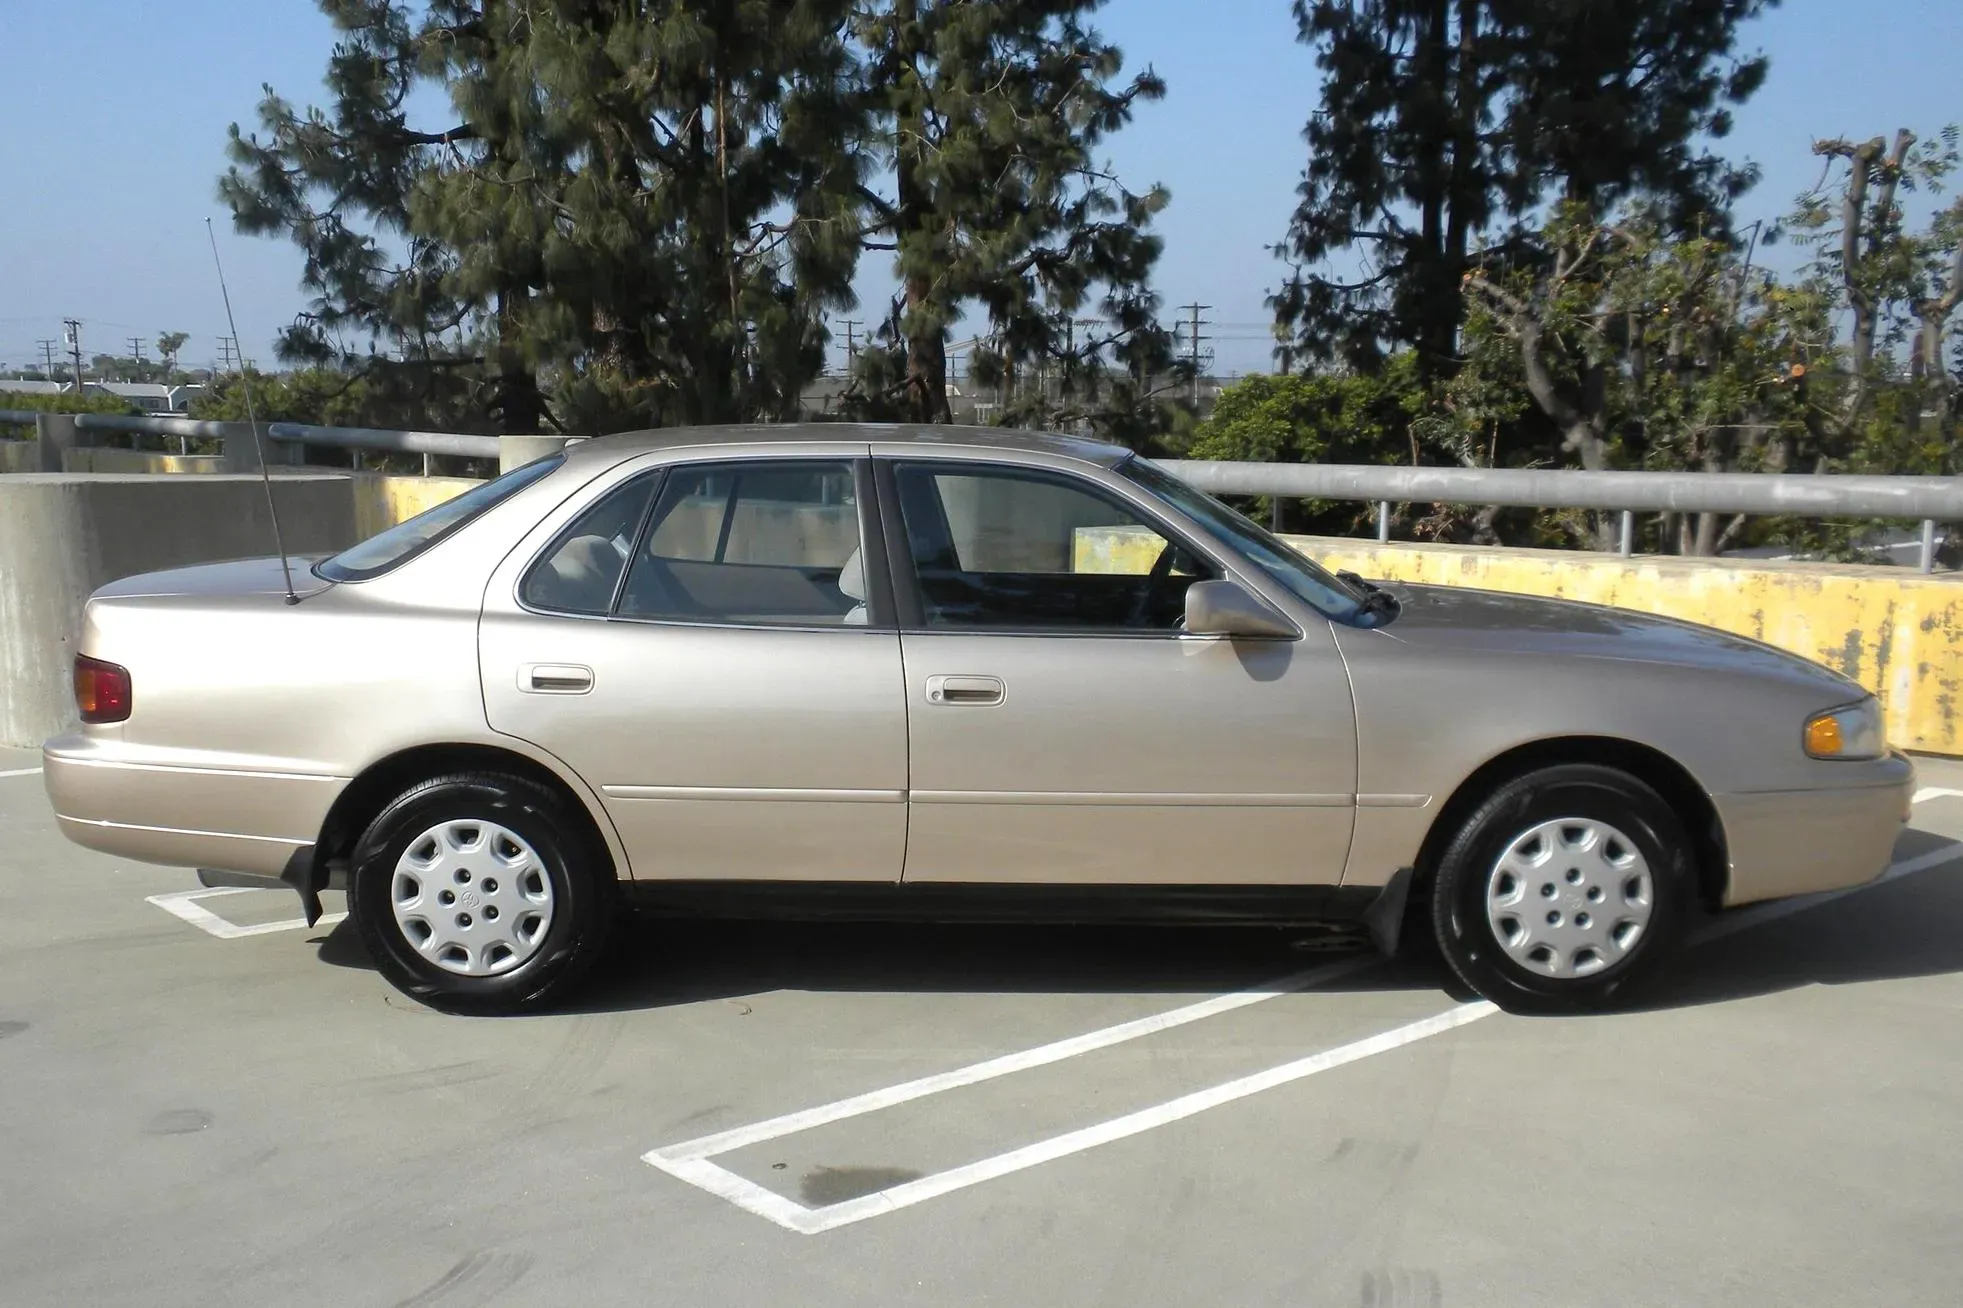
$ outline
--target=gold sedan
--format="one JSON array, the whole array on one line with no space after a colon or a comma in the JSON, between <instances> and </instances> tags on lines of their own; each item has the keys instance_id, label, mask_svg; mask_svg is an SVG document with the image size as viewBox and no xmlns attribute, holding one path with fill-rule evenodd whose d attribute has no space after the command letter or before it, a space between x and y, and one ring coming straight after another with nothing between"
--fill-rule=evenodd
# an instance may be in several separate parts
<instances>
[{"instance_id":1,"label":"gold sedan","mask_svg":"<svg viewBox=\"0 0 1963 1308\"><path fill-rule=\"evenodd\" d=\"M1725 633L1607 608L1334 577L1254 524L1124 449L1080 440L976 429L826 426L673 430L592 440L516 471L314 566L289 605L276 559L217 565L120 580L91 598L77 649L79 731L46 744L45 779L63 829L76 842L128 858L199 868L207 884L288 884L317 912L320 889L345 884L355 925L387 978L428 1004L478 1012L527 1009L557 1000L600 955L623 897L675 913L1284 921L1360 917L1387 949L1416 918L1473 988L1509 1008L1572 1009L1606 1004L1661 960L1693 912L1859 883L1883 867L1907 810L1913 768L1885 746L1873 698L1828 670Z\"/></svg>"}]
</instances>

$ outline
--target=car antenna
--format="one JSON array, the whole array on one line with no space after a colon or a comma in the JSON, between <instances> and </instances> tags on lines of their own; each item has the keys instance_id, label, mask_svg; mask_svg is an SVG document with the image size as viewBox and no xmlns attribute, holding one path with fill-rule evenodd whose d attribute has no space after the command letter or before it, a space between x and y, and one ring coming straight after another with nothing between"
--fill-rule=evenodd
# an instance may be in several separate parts
<instances>
[{"instance_id":1,"label":"car antenna","mask_svg":"<svg viewBox=\"0 0 1963 1308\"><path fill-rule=\"evenodd\" d=\"M293 584L291 568L278 518L264 441L256 416L251 387L249 366L241 359L240 379L261 472L276 549L280 559L285 586L285 603L296 606L300 601ZM211 220L208 216L206 224L231 333L235 343L240 340Z\"/></svg>"}]
</instances>

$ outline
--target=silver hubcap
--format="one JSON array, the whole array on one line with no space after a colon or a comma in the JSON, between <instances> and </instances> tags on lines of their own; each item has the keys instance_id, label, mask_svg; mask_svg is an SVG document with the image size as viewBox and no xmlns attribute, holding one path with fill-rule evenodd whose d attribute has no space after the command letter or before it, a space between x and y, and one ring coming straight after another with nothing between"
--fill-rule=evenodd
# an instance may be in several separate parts
<instances>
[{"instance_id":1,"label":"silver hubcap","mask_svg":"<svg viewBox=\"0 0 1963 1308\"><path fill-rule=\"evenodd\" d=\"M402 936L431 962L451 973L475 977L493 976L516 969L536 953L550 928L554 907L552 884L537 854L518 835L492 822L456 819L430 828L411 842L399 860L392 879L391 907Z\"/></svg>"},{"instance_id":2,"label":"silver hubcap","mask_svg":"<svg viewBox=\"0 0 1963 1308\"><path fill-rule=\"evenodd\" d=\"M1583 977L1613 965L1635 948L1650 922L1654 906L1654 884L1650 869L1635 843L1614 827L1595 819L1564 818L1543 822L1520 834L1495 863L1487 887L1487 919L1500 946L1513 961L1540 975L1559 978Z\"/></svg>"}]
</instances>

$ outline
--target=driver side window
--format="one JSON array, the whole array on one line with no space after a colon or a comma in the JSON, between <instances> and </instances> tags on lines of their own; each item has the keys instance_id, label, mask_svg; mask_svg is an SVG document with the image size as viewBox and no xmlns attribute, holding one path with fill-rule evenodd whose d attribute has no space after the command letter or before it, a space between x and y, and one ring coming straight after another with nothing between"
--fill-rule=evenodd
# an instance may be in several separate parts
<instances>
[{"instance_id":1,"label":"driver side window","mask_svg":"<svg viewBox=\"0 0 1963 1308\"><path fill-rule=\"evenodd\" d=\"M1220 571L1157 528L1120 499L1075 478L1028 469L971 465L901 464L895 477L924 620L928 627L1175 632L1183 615L1185 589L1195 581L1217 577Z\"/></svg>"}]
</instances>

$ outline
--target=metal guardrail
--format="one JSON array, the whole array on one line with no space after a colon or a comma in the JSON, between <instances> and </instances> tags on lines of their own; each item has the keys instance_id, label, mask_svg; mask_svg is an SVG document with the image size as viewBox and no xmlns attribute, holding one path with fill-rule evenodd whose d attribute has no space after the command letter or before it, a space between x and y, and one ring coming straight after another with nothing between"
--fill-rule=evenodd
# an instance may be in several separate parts
<instances>
[{"instance_id":1,"label":"metal guardrail","mask_svg":"<svg viewBox=\"0 0 1963 1308\"><path fill-rule=\"evenodd\" d=\"M245 425L186 418L100 414L79 414L74 417L75 425L82 430L175 436L192 439L224 440L230 431Z\"/></svg>"},{"instance_id":2,"label":"metal guardrail","mask_svg":"<svg viewBox=\"0 0 1963 1308\"><path fill-rule=\"evenodd\" d=\"M431 432L334 427L281 422L261 423L266 439L294 444L424 454L426 474L430 454L485 459L499 458L499 438L492 436ZM168 436L190 439L226 440L250 428L248 423L151 416L85 414L75 416L76 426L85 430Z\"/></svg>"},{"instance_id":3,"label":"metal guardrail","mask_svg":"<svg viewBox=\"0 0 1963 1308\"><path fill-rule=\"evenodd\" d=\"M302 444L478 458L498 458L498 437L447 433L332 427L280 422L263 424L268 439ZM88 430L186 437L194 439L223 439L248 424L167 417L87 414L76 415L76 426Z\"/></svg>"},{"instance_id":4,"label":"metal guardrail","mask_svg":"<svg viewBox=\"0 0 1963 1308\"><path fill-rule=\"evenodd\" d=\"M1387 542L1393 503L1429 503L1588 510L1620 513L1620 553L1632 555L1636 512L1715 513L1815 518L1864 517L1921 521L1921 571L1932 571L1938 522L1963 522L1963 479L1949 477L1487 469L1167 460L1166 469L1201 489L1231 494L1375 502L1378 506L1378 540ZM334 427L278 422L265 425L268 438L288 443L489 459L499 457L499 437L451 433ZM164 417L82 414L74 419L80 429L225 440L247 424ZM34 422L39 413L0 409L0 422Z\"/></svg>"},{"instance_id":5,"label":"metal guardrail","mask_svg":"<svg viewBox=\"0 0 1963 1308\"><path fill-rule=\"evenodd\" d=\"M1184 461L1164 461L1161 466L1201 489L1222 493L1375 502L1378 506L1378 540L1387 542L1392 503L1437 503L1607 511L1621 513L1620 554L1632 555L1636 512L1721 513L1766 516L1891 518L1922 521L1921 571L1933 571L1936 523L1963 521L1963 477L1661 472L1610 472Z\"/></svg>"},{"instance_id":6,"label":"metal guardrail","mask_svg":"<svg viewBox=\"0 0 1963 1308\"><path fill-rule=\"evenodd\" d=\"M0 409L0 423L13 424L34 424L40 415L40 411L8 410Z\"/></svg>"},{"instance_id":7,"label":"metal guardrail","mask_svg":"<svg viewBox=\"0 0 1963 1308\"><path fill-rule=\"evenodd\" d=\"M332 427L276 422L268 425L267 432L272 439L315 445L492 459L499 458L499 437L448 433Z\"/></svg>"}]
</instances>

